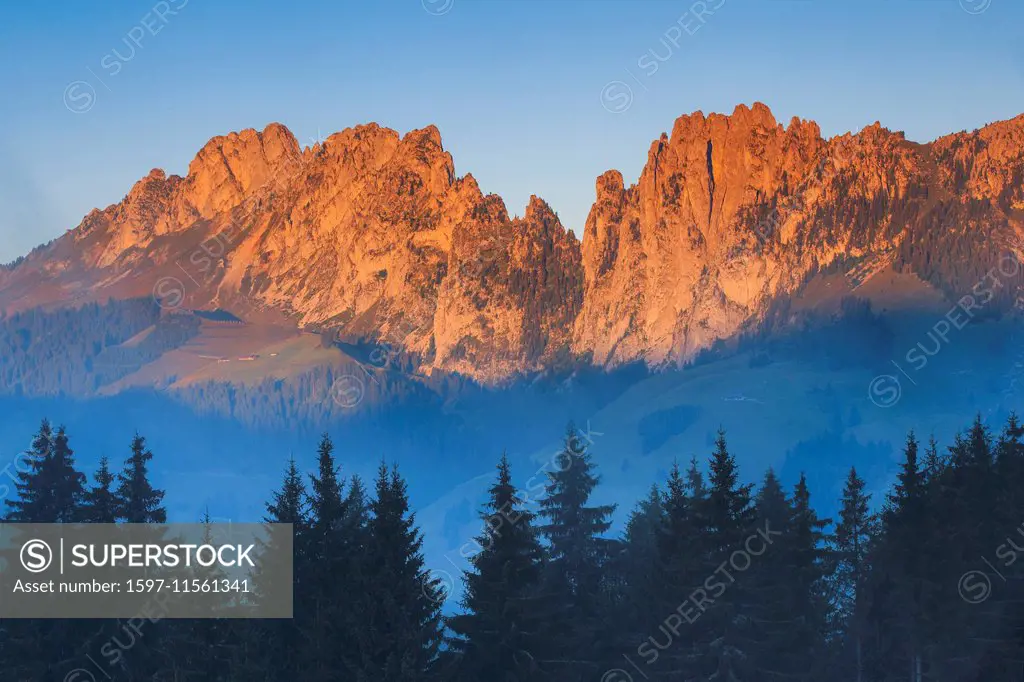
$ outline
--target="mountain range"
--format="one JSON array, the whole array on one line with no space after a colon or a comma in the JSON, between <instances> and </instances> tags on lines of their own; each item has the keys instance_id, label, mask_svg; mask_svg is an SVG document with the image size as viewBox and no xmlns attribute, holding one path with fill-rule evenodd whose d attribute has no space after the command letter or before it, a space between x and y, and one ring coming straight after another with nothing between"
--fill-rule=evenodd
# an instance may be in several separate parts
<instances>
[{"instance_id":1,"label":"mountain range","mask_svg":"<svg viewBox=\"0 0 1024 682\"><path fill-rule=\"evenodd\" d=\"M213 138L195 155L184 178L155 169L135 184L121 202L89 213L76 228L0 270L0 309L5 314L153 295L167 313L210 310L269 333L251 334L245 356L280 357L302 332L326 333L345 348L373 344L405 357L418 372L456 373L490 385L549 369L586 363L607 369L639 360L652 367L681 366L715 345L791 320L800 309L833 307L846 296L864 297L884 309L905 307L943 310L964 298L1007 256L1019 256L1024 219L1024 116L917 144L877 123L856 133L824 139L817 123L796 118L783 126L763 103L737 107L731 115L695 113L681 117L650 146L640 180L628 186L618 170L601 174L581 239L565 228L547 202L532 196L523 216L511 216L500 196L483 193L472 175L459 176L435 126L401 134L373 123L349 128L305 149L280 123ZM1016 272L1004 278L985 310L998 315L1014 307L1022 280ZM226 353L197 354L172 374L216 377ZM307 338L305 362L316 363Z\"/></svg>"}]
</instances>

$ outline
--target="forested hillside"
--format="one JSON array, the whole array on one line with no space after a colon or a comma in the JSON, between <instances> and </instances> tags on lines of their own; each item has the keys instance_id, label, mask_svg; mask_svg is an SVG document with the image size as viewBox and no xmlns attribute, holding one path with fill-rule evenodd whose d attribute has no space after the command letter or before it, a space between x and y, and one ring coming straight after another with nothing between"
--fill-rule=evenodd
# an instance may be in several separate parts
<instances>
[{"instance_id":1,"label":"forested hillside","mask_svg":"<svg viewBox=\"0 0 1024 682\"><path fill-rule=\"evenodd\" d=\"M199 319L186 314L162 316L160 308L152 298L86 304L78 308L66 308L50 311L37 308L0 318L0 394L31 397L64 395L89 396L101 387L129 374L168 350L182 345L198 331ZM121 345L152 326L153 330L139 343L129 348Z\"/></svg>"}]
</instances>

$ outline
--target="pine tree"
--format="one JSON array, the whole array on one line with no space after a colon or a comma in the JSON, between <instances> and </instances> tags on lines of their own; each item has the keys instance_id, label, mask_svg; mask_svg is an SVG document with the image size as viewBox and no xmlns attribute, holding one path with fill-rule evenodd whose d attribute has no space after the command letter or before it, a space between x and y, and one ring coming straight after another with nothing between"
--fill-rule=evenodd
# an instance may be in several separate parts
<instances>
[{"instance_id":1,"label":"pine tree","mask_svg":"<svg viewBox=\"0 0 1024 682\"><path fill-rule=\"evenodd\" d=\"M547 474L548 480L539 515L547 521L539 530L549 543L550 569L570 590L575 608L585 608L588 600L600 592L602 568L608 557L611 543L602 537L611 527L610 517L614 512L616 505L587 506L593 492L600 480L590 454L575 427L571 423L567 428L562 451L558 455L559 467Z\"/></svg>"},{"instance_id":2,"label":"pine tree","mask_svg":"<svg viewBox=\"0 0 1024 682\"><path fill-rule=\"evenodd\" d=\"M161 652L173 651L173 660L165 664L171 669L174 679L202 681L223 679L233 660L237 637L241 634L238 621L227 620L222 617L232 608L229 593L212 593L203 603L205 617L167 623L162 632ZM197 580L201 584L207 581L219 583L227 578L227 574L217 564L207 567L196 565L191 568L187 578ZM213 524L207 509L199 521L202 526L201 544L215 546L219 544L215 536Z\"/></svg>"},{"instance_id":3,"label":"pine tree","mask_svg":"<svg viewBox=\"0 0 1024 682\"><path fill-rule=\"evenodd\" d=\"M595 653L608 632L598 628L601 621L596 614L609 603L606 579L606 567L615 544L602 536L610 529L614 505L588 506L592 493L600 480L590 454L575 427L570 423L567 428L562 450L557 456L558 466L550 472L539 514L547 522L538 529L548 542L547 585L558 603L551 605L561 612L550 619L551 635L560 639L568 661L560 675L569 680L592 674L596 670ZM589 629L580 628L581 623L589 624Z\"/></svg>"},{"instance_id":4,"label":"pine tree","mask_svg":"<svg viewBox=\"0 0 1024 682\"><path fill-rule=\"evenodd\" d=\"M939 478L945 467L945 462L938 452L938 446L933 434L929 440L924 463L924 468L925 478L928 483Z\"/></svg>"},{"instance_id":5,"label":"pine tree","mask_svg":"<svg viewBox=\"0 0 1024 682\"><path fill-rule=\"evenodd\" d=\"M351 607L346 609L339 626L344 632L352 633L349 637L352 642L361 642L362 638L373 625L372 618L377 599L376 591L381 586L375 571L368 559L373 549L373 539L370 527L370 504L360 476L353 476L350 481L344 502L345 513L342 520L341 531L349 557L346 568L352 595L350 601ZM344 649L348 667L359 675L363 672L364 647L354 645Z\"/></svg>"},{"instance_id":6,"label":"pine tree","mask_svg":"<svg viewBox=\"0 0 1024 682\"><path fill-rule=\"evenodd\" d=\"M622 550L617 554L615 573L619 581L618 590L620 594L620 625L629 633L635 645L635 634L649 631L646 627L650 612L654 610L660 588L659 577L657 571L659 540L664 519L663 494L655 483L651 488L647 497L639 502L631 513L627 521L621 544Z\"/></svg>"},{"instance_id":7,"label":"pine tree","mask_svg":"<svg viewBox=\"0 0 1024 682\"><path fill-rule=\"evenodd\" d=\"M306 652L305 636L303 630L309 609L309 585L310 566L307 535L309 526L308 503L306 486L294 458L290 458L280 488L272 493L271 500L265 504L266 513L263 518L264 524L291 524L293 531L292 543L293 569L293 618L288 620L262 620L240 621L235 629L239 632L240 646L232 666L232 680L276 680L287 679L303 672L302 657ZM276 563L257 561L252 576L254 598L257 603L265 596L264 584L278 585L284 578L275 572ZM279 556L287 549L279 544L278 535L272 534L265 540L258 540L257 555Z\"/></svg>"},{"instance_id":8,"label":"pine tree","mask_svg":"<svg viewBox=\"0 0 1024 682\"><path fill-rule=\"evenodd\" d=\"M70 448L67 435L62 426L55 433L48 422L44 419L28 453L32 463L27 471L19 471L15 482L17 497L6 502L9 509L7 521L15 523L72 523L80 520L82 503L85 492L85 476L74 468L74 453Z\"/></svg>"},{"instance_id":9,"label":"pine tree","mask_svg":"<svg viewBox=\"0 0 1024 682\"><path fill-rule=\"evenodd\" d=\"M813 681L821 678L825 662L827 626L829 610L826 576L831 558L826 547L826 530L830 521L818 518L810 502L810 493L805 477L802 473L792 496L793 513L789 523L789 531L783 539L782 546L785 550L790 570L787 574L791 599L790 612L792 626L788 632L790 656L787 667L791 678Z\"/></svg>"},{"instance_id":10,"label":"pine tree","mask_svg":"<svg viewBox=\"0 0 1024 682\"><path fill-rule=\"evenodd\" d=\"M699 509L707 493L703 477L699 469L697 457L695 456L691 458L690 465L686 474L686 486L690 499L693 500L693 505L695 510Z\"/></svg>"},{"instance_id":11,"label":"pine tree","mask_svg":"<svg viewBox=\"0 0 1024 682\"><path fill-rule=\"evenodd\" d=\"M1024 430L1015 413L1010 413L995 447L996 461L995 477L998 482L998 491L990 511L990 524L1003 529L1003 537L996 549L994 559L999 570L1009 577L1016 565L1024 548L1024 524L1020 517L1024 501ZM991 658L1009 663L1024 660L1024 643L1018 635L1024 631L1024 617L1019 606L1024 600L1024 583L1011 578L1003 584L988 602L992 603L988 630L994 642ZM995 680L998 671L986 671Z\"/></svg>"},{"instance_id":12,"label":"pine tree","mask_svg":"<svg viewBox=\"0 0 1024 682\"><path fill-rule=\"evenodd\" d=\"M676 671L693 669L695 663L693 623L700 613L692 605L690 597L706 576L701 574L703 570L701 529L698 524L696 508L699 503L690 496L695 487L693 480L684 478L676 461L670 471L661 505L663 510L656 540L655 583L654 602L641 625L644 639L636 650L651 667L652 673L671 679ZM670 624L665 621L684 604L684 615L673 617L675 622Z\"/></svg>"},{"instance_id":13,"label":"pine tree","mask_svg":"<svg viewBox=\"0 0 1024 682\"><path fill-rule=\"evenodd\" d=\"M840 507L839 518L833 539L834 575L833 579L837 619L840 630L845 632L851 649L856 682L863 682L865 678L864 643L864 616L870 551L878 532L877 521L870 511L870 494L865 494L865 481L858 476L855 468L851 467L843 492Z\"/></svg>"},{"instance_id":14,"label":"pine tree","mask_svg":"<svg viewBox=\"0 0 1024 682\"><path fill-rule=\"evenodd\" d=\"M793 676L791 659L793 654L792 632L794 628L793 609L795 594L792 583L792 553L789 547L772 547L770 551L759 548L760 555L750 560L756 563L742 579L747 593L747 605L751 620L758 625L749 631L748 653L751 667L755 672L754 679L769 679ZM773 469L768 469L755 499L755 513L757 525L780 534L782 540L790 539L794 509Z\"/></svg>"},{"instance_id":15,"label":"pine tree","mask_svg":"<svg viewBox=\"0 0 1024 682\"><path fill-rule=\"evenodd\" d=\"M339 479L333 443L328 435L324 433L318 448L318 472L310 478L311 493L309 499L310 518L304 550L309 553L305 560L308 570L302 579L305 583L304 622L306 679L315 682L333 680L342 671L354 672L346 667L346 662L358 658L353 648L351 635L345 627L348 594L338 586L350 585L353 578L352 562L358 559L350 554L348 540L344 533L344 521L348 513L343 493L344 483Z\"/></svg>"},{"instance_id":16,"label":"pine tree","mask_svg":"<svg viewBox=\"0 0 1024 682\"><path fill-rule=\"evenodd\" d=\"M882 572L878 575L882 582L872 599L873 617L877 632L885 633L885 638L876 643L882 669L905 669L913 682L919 682L924 670L924 638L923 597L925 578L925 544L929 539L922 529L928 528L925 481L918 457L919 443L911 431L904 446L904 459L892 493L888 496L882 514L885 543L880 547Z\"/></svg>"},{"instance_id":17,"label":"pine tree","mask_svg":"<svg viewBox=\"0 0 1024 682\"><path fill-rule=\"evenodd\" d=\"M39 485L39 481L45 481L52 467L53 432L49 421L44 418L37 433L33 438L30 449L25 453L30 464L28 471L18 471L15 481L16 495L13 499L8 499L5 503L9 511L6 520L15 523L31 523L49 514L48 510L52 505L52 488L47 485Z\"/></svg>"},{"instance_id":18,"label":"pine tree","mask_svg":"<svg viewBox=\"0 0 1024 682\"><path fill-rule=\"evenodd\" d=\"M663 588L658 570L658 545L664 520L663 494L657 484L652 484L647 497L640 500L631 511L617 552L609 565L609 581L614 601L607 617L614 626L615 643L605 652L603 669L616 668L622 652L635 650L652 631L653 614L660 608L660 596Z\"/></svg>"},{"instance_id":19,"label":"pine tree","mask_svg":"<svg viewBox=\"0 0 1024 682\"><path fill-rule=\"evenodd\" d=\"M353 475L349 483L344 505L346 511L346 515L343 521L346 536L352 538L352 544L358 547L360 551L368 551L370 539L369 531L370 517L370 505L367 499L366 491L361 479L358 475Z\"/></svg>"},{"instance_id":20,"label":"pine tree","mask_svg":"<svg viewBox=\"0 0 1024 682\"><path fill-rule=\"evenodd\" d=\"M81 505L84 494L85 476L74 468L74 455L63 427L53 431L48 421L43 420L28 453L31 464L27 471L19 471L15 483L17 497L5 501L9 510L6 523L72 523L80 520L82 513ZM40 680L64 677L66 661L74 660L80 652L85 632L82 622L50 620L23 620L4 623L0 648L0 661L5 677L15 680ZM11 546L18 546L23 540L10 538ZM53 595L41 594L40 599L56 599ZM17 557L7 557L7 561L17 561Z\"/></svg>"},{"instance_id":21,"label":"pine tree","mask_svg":"<svg viewBox=\"0 0 1024 682\"><path fill-rule=\"evenodd\" d=\"M949 568L938 575L941 580L929 594L928 606L935 605L927 615L928 633L939 642L932 657L945 659L934 664L935 669L953 670L982 679L1006 678L1007 672L1005 663L1019 645L1020 633L1014 630L1021 597L1019 584L1017 580L1002 581L994 575L990 579L1003 584L997 589L992 584L989 596L980 603L955 603L960 609L949 609L950 603L940 601L937 592L944 585L954 584L966 572L977 568L978 557L991 556L995 547L996 559L1005 558L1009 530L1021 525L1020 508L1009 509L998 504L1004 498L999 451L1008 448L1005 441L994 445L990 431L978 414L964 436L957 438L950 452L951 468L941 490L942 510L929 510L926 518L944 518L943 535L957 539L952 543L946 540L941 564ZM947 631L933 628L935 618L958 623L955 643ZM1013 574L1004 566L996 569L1007 577ZM963 661L971 661L970 667L963 667Z\"/></svg>"},{"instance_id":22,"label":"pine tree","mask_svg":"<svg viewBox=\"0 0 1024 682\"><path fill-rule=\"evenodd\" d=\"M100 460L99 467L94 476L95 483L84 495L82 521L89 523L114 523L118 520L117 515L119 506L117 497L112 489L116 476L110 471L108 458L104 456Z\"/></svg>"},{"instance_id":23,"label":"pine tree","mask_svg":"<svg viewBox=\"0 0 1024 682\"><path fill-rule=\"evenodd\" d=\"M148 466L154 455L146 448L145 438L136 433L131 444L131 455L126 459L123 472L117 475L118 484L117 495L119 507L118 516L128 523L154 523L161 524L166 523L166 510L163 506L164 491L155 489L149 481Z\"/></svg>"},{"instance_id":24,"label":"pine tree","mask_svg":"<svg viewBox=\"0 0 1024 682\"><path fill-rule=\"evenodd\" d=\"M363 593L373 597L364 604L364 627L356 633L360 654L356 682L418 682L425 679L438 653L442 641L441 606L443 596L439 581L426 572L422 549L422 535L415 526L415 517L410 513L406 483L395 469L390 470L382 463L378 473L375 496L370 505L369 544L363 564L366 568ZM361 488L350 489L350 501L361 496Z\"/></svg>"},{"instance_id":25,"label":"pine tree","mask_svg":"<svg viewBox=\"0 0 1024 682\"><path fill-rule=\"evenodd\" d=\"M701 507L703 531L702 552L705 558L704 575L718 575L725 589L701 617L699 647L702 660L701 667L710 680L722 680L743 679L750 665L744 646L749 636L750 623L745 613L745 605L748 601L743 582L737 578L737 572L747 570L746 562L735 565L731 562L735 552L742 552L744 540L754 531L754 510L751 504L751 484L740 484L735 458L729 453L724 431L720 430L716 439L715 449L709 461L709 478L707 496Z\"/></svg>"},{"instance_id":26,"label":"pine tree","mask_svg":"<svg viewBox=\"0 0 1024 682\"><path fill-rule=\"evenodd\" d=\"M130 456L125 460L122 471L116 476L117 484L114 509L116 517L130 524L165 524L167 519L166 509L163 505L164 491L154 488L149 479L149 464L154 457L146 446L145 438L136 433L132 440ZM164 675L173 674L180 662L175 657L166 655L166 651L176 650L181 645L179 638L183 636L183 628L164 621L148 624L144 637L122 629L122 639L129 642L118 661L119 673L127 679L154 679ZM146 542L160 543L165 536L162 528L147 529L146 534L153 538Z\"/></svg>"},{"instance_id":27,"label":"pine tree","mask_svg":"<svg viewBox=\"0 0 1024 682\"><path fill-rule=\"evenodd\" d=\"M510 466L504 454L498 466L498 479L489 491L490 501L481 515L486 530L477 539L483 549L471 559L472 570L465 575L465 594L461 605L466 612L450 618L449 624L454 636L447 641L455 669L452 679L461 682L474 682L478 680L552 680L545 671L550 643L544 637L545 610L540 594L543 552L533 525L533 514L527 510L512 483Z\"/></svg>"}]
</instances>

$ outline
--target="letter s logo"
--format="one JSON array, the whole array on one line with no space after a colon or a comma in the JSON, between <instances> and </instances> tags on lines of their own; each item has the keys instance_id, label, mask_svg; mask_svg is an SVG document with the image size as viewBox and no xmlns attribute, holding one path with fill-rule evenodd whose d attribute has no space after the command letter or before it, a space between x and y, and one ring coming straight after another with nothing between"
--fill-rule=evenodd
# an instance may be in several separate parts
<instances>
[{"instance_id":1,"label":"letter s logo","mask_svg":"<svg viewBox=\"0 0 1024 682\"><path fill-rule=\"evenodd\" d=\"M20 554L20 559L23 566L26 570L32 573L40 573L46 570L52 564L53 554L51 548L47 543L41 540L35 539L26 542L22 547Z\"/></svg>"}]
</instances>

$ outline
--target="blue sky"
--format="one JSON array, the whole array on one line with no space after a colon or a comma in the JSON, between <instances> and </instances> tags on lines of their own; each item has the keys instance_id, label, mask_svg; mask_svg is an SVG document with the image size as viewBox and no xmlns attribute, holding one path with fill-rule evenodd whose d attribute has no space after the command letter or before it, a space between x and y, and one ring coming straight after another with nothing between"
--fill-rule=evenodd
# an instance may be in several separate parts
<instances>
[{"instance_id":1,"label":"blue sky","mask_svg":"<svg viewBox=\"0 0 1024 682\"><path fill-rule=\"evenodd\" d=\"M680 115L696 110L729 112L739 103L766 102L781 122L797 115L818 121L825 135L855 131L877 120L919 142L1024 113L1024 41L1020 41L1024 4L1016 0L681 0L383 0L279 3L260 0L123 0L107 3L59 2L5 4L0 11L0 62L5 88L0 120L0 261L7 261L77 225L87 211L119 201L135 181L156 166L181 175L195 153L211 136L279 120L304 143L355 124L373 120L403 132L436 123L461 175L471 171L485 190L503 195L511 213L522 213L531 193L546 198L569 228L580 234L594 194L594 178L608 168L619 168L630 182L639 175L650 143Z\"/></svg>"}]
</instances>

